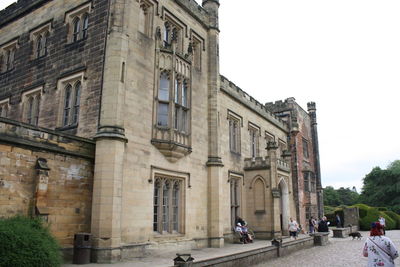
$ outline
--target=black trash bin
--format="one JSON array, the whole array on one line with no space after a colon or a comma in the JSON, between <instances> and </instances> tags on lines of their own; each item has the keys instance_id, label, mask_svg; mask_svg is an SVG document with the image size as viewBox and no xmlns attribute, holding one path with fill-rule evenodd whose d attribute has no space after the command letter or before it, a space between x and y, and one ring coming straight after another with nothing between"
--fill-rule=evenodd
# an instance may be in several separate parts
<instances>
[{"instance_id":1,"label":"black trash bin","mask_svg":"<svg viewBox=\"0 0 400 267\"><path fill-rule=\"evenodd\" d=\"M90 263L91 253L91 234L87 233L76 233L74 237L74 245L73 260L73 264L86 264Z\"/></svg>"},{"instance_id":2,"label":"black trash bin","mask_svg":"<svg viewBox=\"0 0 400 267\"><path fill-rule=\"evenodd\" d=\"M175 258L174 259L174 266L183 267L191 267L193 264L193 260L195 259L191 257L191 254L182 254L176 253L177 257Z\"/></svg>"}]
</instances>

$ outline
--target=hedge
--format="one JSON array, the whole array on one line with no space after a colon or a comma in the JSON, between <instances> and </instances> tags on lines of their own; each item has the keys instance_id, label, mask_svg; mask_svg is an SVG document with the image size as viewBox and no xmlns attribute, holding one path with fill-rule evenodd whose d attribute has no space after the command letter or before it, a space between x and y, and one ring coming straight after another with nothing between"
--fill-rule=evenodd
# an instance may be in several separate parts
<instances>
[{"instance_id":1,"label":"hedge","mask_svg":"<svg viewBox=\"0 0 400 267\"><path fill-rule=\"evenodd\" d=\"M385 211L384 213L388 216L393 220L394 220L396 225L395 227L396 229L400 229L400 215L395 213L396 212L390 211Z\"/></svg>"},{"instance_id":2,"label":"hedge","mask_svg":"<svg viewBox=\"0 0 400 267\"><path fill-rule=\"evenodd\" d=\"M21 267L36 266L47 267L55 267L61 265L61 259L60 248L57 242L51 235L47 227L45 227L40 219L34 219L18 216L12 218L4 219L0 219L0 267L12 266Z\"/></svg>"}]
</instances>

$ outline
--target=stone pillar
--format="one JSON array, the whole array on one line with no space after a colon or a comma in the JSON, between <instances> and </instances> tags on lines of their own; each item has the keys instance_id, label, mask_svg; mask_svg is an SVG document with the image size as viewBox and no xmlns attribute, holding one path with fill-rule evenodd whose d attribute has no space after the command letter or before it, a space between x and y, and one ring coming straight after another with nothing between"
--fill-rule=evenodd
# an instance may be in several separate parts
<instances>
[{"instance_id":1,"label":"stone pillar","mask_svg":"<svg viewBox=\"0 0 400 267\"><path fill-rule=\"evenodd\" d=\"M209 202L208 209L208 215L210 247L224 247L223 230L223 217L222 202L224 198L222 194L223 180L223 175L221 169L223 166L220 153L219 133L218 122L218 97L220 86L219 59L219 29L218 20L219 0L203 0L203 8L208 12L209 16L208 45L208 117L208 132L209 140L207 168L208 166L208 198Z\"/></svg>"},{"instance_id":2,"label":"stone pillar","mask_svg":"<svg viewBox=\"0 0 400 267\"><path fill-rule=\"evenodd\" d=\"M92 206L92 222L91 227L93 244L93 249L92 253L94 261L99 262L108 262L119 261L121 258L121 218L123 170L125 147L127 140L124 133L124 106L125 92L124 73L128 50L128 37L126 23L124 19L129 17L126 0L110 1L110 12L109 25L105 55L105 63L104 70L100 119L98 131L95 137L96 145L95 163Z\"/></svg>"},{"instance_id":3,"label":"stone pillar","mask_svg":"<svg viewBox=\"0 0 400 267\"><path fill-rule=\"evenodd\" d=\"M296 218L297 222L300 222L300 207L299 186L300 188L299 181L298 158L298 151L297 146L298 144L297 139L297 135L299 132L297 117L292 111L290 127L290 136L289 141L292 158L291 156L291 164L292 182L292 186L293 196L295 204L296 214L297 214ZM299 152L302 153L302 151Z\"/></svg>"},{"instance_id":4,"label":"stone pillar","mask_svg":"<svg viewBox=\"0 0 400 267\"><path fill-rule=\"evenodd\" d=\"M37 178L34 198L35 208L32 215L42 217L47 221L47 216L48 218L49 213L47 205L47 197L48 187L49 173L50 169L47 164L47 160L43 158L38 158L36 164L35 168L37 172Z\"/></svg>"},{"instance_id":5,"label":"stone pillar","mask_svg":"<svg viewBox=\"0 0 400 267\"><path fill-rule=\"evenodd\" d=\"M308 112L310 116L311 122L311 131L313 143L313 152L315 168L316 181L317 193L318 217L321 218L324 214L323 197L323 193L321 181L320 163L319 152L318 134L317 130L316 107L316 106L315 102L310 102L308 103L307 104Z\"/></svg>"},{"instance_id":6,"label":"stone pillar","mask_svg":"<svg viewBox=\"0 0 400 267\"><path fill-rule=\"evenodd\" d=\"M275 141L270 141L267 145L268 156L269 160L270 168L270 178L271 182L272 200L272 212L271 210L272 222L271 233L273 238L279 237L283 234L281 233L280 220L280 212L281 214L280 207L280 191L278 183L277 170L277 152L278 146Z\"/></svg>"}]
</instances>

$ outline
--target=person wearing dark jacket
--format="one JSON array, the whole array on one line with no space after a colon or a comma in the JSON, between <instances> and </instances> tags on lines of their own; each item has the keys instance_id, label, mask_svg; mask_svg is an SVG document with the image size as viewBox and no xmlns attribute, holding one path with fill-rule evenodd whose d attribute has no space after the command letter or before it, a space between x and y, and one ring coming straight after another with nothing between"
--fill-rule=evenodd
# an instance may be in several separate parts
<instances>
[{"instance_id":1,"label":"person wearing dark jacket","mask_svg":"<svg viewBox=\"0 0 400 267\"><path fill-rule=\"evenodd\" d=\"M328 224L326 216L323 216L323 217L319 223L318 226L318 232L329 232Z\"/></svg>"}]
</instances>

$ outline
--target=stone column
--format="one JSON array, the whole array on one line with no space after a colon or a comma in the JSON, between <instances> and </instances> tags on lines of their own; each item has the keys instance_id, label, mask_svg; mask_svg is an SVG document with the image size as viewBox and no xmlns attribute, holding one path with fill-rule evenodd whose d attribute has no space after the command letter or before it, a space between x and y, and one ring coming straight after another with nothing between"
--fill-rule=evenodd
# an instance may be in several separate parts
<instances>
[{"instance_id":1,"label":"stone column","mask_svg":"<svg viewBox=\"0 0 400 267\"><path fill-rule=\"evenodd\" d=\"M319 152L318 134L317 127L316 110L316 106L315 102L310 102L308 103L307 104L308 112L310 116L311 120L311 129L313 144L313 153L315 168L316 181L317 193L318 217L321 218L324 214L323 197L323 193L321 181L320 163Z\"/></svg>"},{"instance_id":2,"label":"stone column","mask_svg":"<svg viewBox=\"0 0 400 267\"><path fill-rule=\"evenodd\" d=\"M224 247L223 233L222 206L223 197L222 193L223 181L223 175L221 169L223 165L220 154L219 132L218 123L218 97L220 86L219 61L219 29L218 20L219 0L203 0L203 7L208 12L209 16L208 45L208 117L208 130L209 140L207 168L208 166L208 199L209 203L208 208L209 210L208 215L210 247Z\"/></svg>"},{"instance_id":3,"label":"stone column","mask_svg":"<svg viewBox=\"0 0 400 267\"><path fill-rule=\"evenodd\" d=\"M47 164L47 160L43 158L38 158L36 164L35 168L37 172L37 178L34 199L35 207L33 213L34 216L42 217L47 221L49 213L47 205L47 197L48 187L49 173L50 169Z\"/></svg>"},{"instance_id":4,"label":"stone column","mask_svg":"<svg viewBox=\"0 0 400 267\"><path fill-rule=\"evenodd\" d=\"M272 196L272 212L271 210L272 222L271 233L273 238L281 236L280 219L280 191L278 183L277 170L277 152L278 146L275 141L271 141L267 143L268 159L269 157L270 171L271 186Z\"/></svg>"},{"instance_id":5,"label":"stone column","mask_svg":"<svg viewBox=\"0 0 400 267\"><path fill-rule=\"evenodd\" d=\"M120 260L121 256L121 222L123 169L125 148L127 140L124 133L124 108L125 90L124 75L125 67L128 51L128 37L126 28L125 18L129 17L126 0L116 0L110 2L110 13L108 33L106 44L100 119L98 131L95 137L96 143L95 165L94 174L92 209L92 222L91 226L93 245L92 255L96 262L111 262Z\"/></svg>"}]
</instances>

